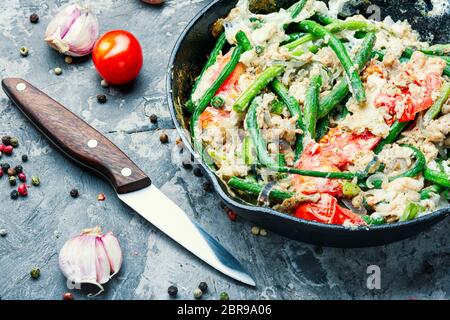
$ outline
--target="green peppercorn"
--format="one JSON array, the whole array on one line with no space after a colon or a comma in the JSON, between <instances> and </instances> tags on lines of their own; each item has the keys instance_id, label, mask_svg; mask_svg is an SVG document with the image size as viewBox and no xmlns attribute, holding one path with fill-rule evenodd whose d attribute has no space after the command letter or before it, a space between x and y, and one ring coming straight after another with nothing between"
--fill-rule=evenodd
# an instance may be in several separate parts
<instances>
[{"instance_id":1,"label":"green peppercorn","mask_svg":"<svg viewBox=\"0 0 450 320\"><path fill-rule=\"evenodd\" d=\"M15 200L18 199L19 195L18 191L16 190L12 190L14 191L11 191L10 195L11 199Z\"/></svg>"},{"instance_id":2,"label":"green peppercorn","mask_svg":"<svg viewBox=\"0 0 450 320\"><path fill-rule=\"evenodd\" d=\"M31 182L33 186L39 186L40 184L40 178L36 176L34 176L31 178Z\"/></svg>"},{"instance_id":3,"label":"green peppercorn","mask_svg":"<svg viewBox=\"0 0 450 320\"><path fill-rule=\"evenodd\" d=\"M17 182L16 179L16 177L14 176L10 176L8 180L10 185L13 186L15 186Z\"/></svg>"},{"instance_id":4,"label":"green peppercorn","mask_svg":"<svg viewBox=\"0 0 450 320\"><path fill-rule=\"evenodd\" d=\"M15 137L11 137L10 141L10 145L14 147L15 149L19 144L19 140Z\"/></svg>"},{"instance_id":5,"label":"green peppercorn","mask_svg":"<svg viewBox=\"0 0 450 320\"><path fill-rule=\"evenodd\" d=\"M220 295L220 300L229 300L229 296L227 292L221 292Z\"/></svg>"},{"instance_id":6,"label":"green peppercorn","mask_svg":"<svg viewBox=\"0 0 450 320\"><path fill-rule=\"evenodd\" d=\"M200 299L202 297L203 293L201 289L198 288L194 290L193 294L195 299Z\"/></svg>"},{"instance_id":7,"label":"green peppercorn","mask_svg":"<svg viewBox=\"0 0 450 320\"><path fill-rule=\"evenodd\" d=\"M18 174L23 172L23 167L20 165L18 165L14 167L14 169L16 172Z\"/></svg>"},{"instance_id":8,"label":"green peppercorn","mask_svg":"<svg viewBox=\"0 0 450 320\"><path fill-rule=\"evenodd\" d=\"M22 157L21 157L23 162L27 162L28 160L28 156L26 155L22 155Z\"/></svg>"},{"instance_id":9,"label":"green peppercorn","mask_svg":"<svg viewBox=\"0 0 450 320\"><path fill-rule=\"evenodd\" d=\"M19 51L21 56L24 57L28 56L29 52L29 49L27 48L28 47L22 46Z\"/></svg>"},{"instance_id":10,"label":"green peppercorn","mask_svg":"<svg viewBox=\"0 0 450 320\"><path fill-rule=\"evenodd\" d=\"M40 269L36 267L33 267L31 271L30 270L30 275L34 280L35 278L35 280L40 278Z\"/></svg>"},{"instance_id":11,"label":"green peppercorn","mask_svg":"<svg viewBox=\"0 0 450 320\"><path fill-rule=\"evenodd\" d=\"M169 296L174 297L178 294L178 289L177 287L172 285L173 286L169 286L168 291Z\"/></svg>"}]
</instances>

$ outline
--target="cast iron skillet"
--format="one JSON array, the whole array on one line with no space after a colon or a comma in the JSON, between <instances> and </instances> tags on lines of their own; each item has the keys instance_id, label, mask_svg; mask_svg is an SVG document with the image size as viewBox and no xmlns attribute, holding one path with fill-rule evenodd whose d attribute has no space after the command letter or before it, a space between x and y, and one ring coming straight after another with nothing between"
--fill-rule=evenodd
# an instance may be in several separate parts
<instances>
[{"instance_id":1,"label":"cast iron skillet","mask_svg":"<svg viewBox=\"0 0 450 320\"><path fill-rule=\"evenodd\" d=\"M441 221L450 214L450 208L442 209L423 217L410 221L352 230L336 225L329 225L303 220L280 213L268 208L251 206L231 194L220 180L202 163L201 165L215 189L227 206L243 217L262 227L266 228L284 236L297 240L318 245L337 247L365 247L386 244L416 235L427 228ZM167 93L170 112L176 127L184 143L191 153L195 154L192 149L188 128L188 123L182 110L182 105L189 97L193 81L206 61L207 56L213 48L215 41L211 34L211 26L218 18L226 16L238 1L215 0L201 11L192 21L182 33L173 50L169 65L169 75L167 79ZM447 34L442 34L442 30L449 30L449 16L438 18L423 17L413 5L413 1L371 1L380 7L382 16L391 15L395 20L402 19L407 19L413 23L413 27L420 32L423 37L430 37L425 32L434 32L434 41L445 43L449 41ZM356 7L346 6L344 12L350 15L360 11L363 15L369 4L365 1L362 5ZM285 7L289 5L288 1L279 1L278 4Z\"/></svg>"}]
</instances>

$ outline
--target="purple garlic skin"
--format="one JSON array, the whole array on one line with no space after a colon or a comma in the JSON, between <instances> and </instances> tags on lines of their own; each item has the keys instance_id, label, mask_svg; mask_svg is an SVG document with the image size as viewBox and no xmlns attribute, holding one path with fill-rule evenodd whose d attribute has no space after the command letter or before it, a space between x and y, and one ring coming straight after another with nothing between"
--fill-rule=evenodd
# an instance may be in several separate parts
<instances>
[{"instance_id":1,"label":"purple garlic skin","mask_svg":"<svg viewBox=\"0 0 450 320\"><path fill-rule=\"evenodd\" d=\"M87 8L74 4L65 7L53 18L47 27L45 34L45 41L53 48L63 54L75 57L80 57L90 54L99 35L99 27L97 19L94 14Z\"/></svg>"},{"instance_id":2,"label":"purple garlic skin","mask_svg":"<svg viewBox=\"0 0 450 320\"><path fill-rule=\"evenodd\" d=\"M99 226L91 229L86 229L79 235L67 241L62 248L59 254L59 265L62 272L69 281L75 284L89 283L97 286L101 289L96 295L104 291L102 284L107 283L113 276L119 272L122 264L122 252L117 238L110 232L102 235Z\"/></svg>"}]
</instances>

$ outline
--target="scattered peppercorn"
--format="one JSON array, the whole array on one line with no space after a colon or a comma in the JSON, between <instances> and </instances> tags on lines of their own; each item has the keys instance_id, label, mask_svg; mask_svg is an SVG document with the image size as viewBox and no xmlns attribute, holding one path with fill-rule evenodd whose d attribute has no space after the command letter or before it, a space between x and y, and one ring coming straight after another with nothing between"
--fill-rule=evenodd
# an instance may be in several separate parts
<instances>
[{"instance_id":1,"label":"scattered peppercorn","mask_svg":"<svg viewBox=\"0 0 450 320\"><path fill-rule=\"evenodd\" d=\"M19 145L19 141L18 138L14 137L11 137L10 141L10 145L14 147L15 148Z\"/></svg>"},{"instance_id":2,"label":"scattered peppercorn","mask_svg":"<svg viewBox=\"0 0 450 320\"><path fill-rule=\"evenodd\" d=\"M169 296L174 297L178 294L178 289L177 287L172 285L173 286L169 286L168 291Z\"/></svg>"},{"instance_id":3,"label":"scattered peppercorn","mask_svg":"<svg viewBox=\"0 0 450 320\"><path fill-rule=\"evenodd\" d=\"M2 138L2 142L4 146L6 146L10 145L11 136L3 136Z\"/></svg>"},{"instance_id":4,"label":"scattered peppercorn","mask_svg":"<svg viewBox=\"0 0 450 320\"><path fill-rule=\"evenodd\" d=\"M30 22L36 24L34 23L38 23L39 19L39 18L38 14L34 13L32 13L29 18Z\"/></svg>"},{"instance_id":5,"label":"scattered peppercorn","mask_svg":"<svg viewBox=\"0 0 450 320\"><path fill-rule=\"evenodd\" d=\"M7 163L4 163L0 164L0 166L3 170L5 173L10 167L11 166Z\"/></svg>"},{"instance_id":6,"label":"scattered peppercorn","mask_svg":"<svg viewBox=\"0 0 450 320\"><path fill-rule=\"evenodd\" d=\"M237 220L237 216L236 213L226 206L224 206L224 209L229 219L234 222L235 221Z\"/></svg>"},{"instance_id":7,"label":"scattered peppercorn","mask_svg":"<svg viewBox=\"0 0 450 320\"><path fill-rule=\"evenodd\" d=\"M267 230L263 229L261 229L259 233L261 236L267 236Z\"/></svg>"},{"instance_id":8,"label":"scattered peppercorn","mask_svg":"<svg viewBox=\"0 0 450 320\"><path fill-rule=\"evenodd\" d=\"M98 102L101 103L105 103L107 102L107 98L105 94L98 94L97 97Z\"/></svg>"},{"instance_id":9,"label":"scattered peppercorn","mask_svg":"<svg viewBox=\"0 0 450 320\"><path fill-rule=\"evenodd\" d=\"M22 173L23 171L23 167L20 165L15 166L14 168L17 174L18 173Z\"/></svg>"},{"instance_id":10,"label":"scattered peppercorn","mask_svg":"<svg viewBox=\"0 0 450 320\"><path fill-rule=\"evenodd\" d=\"M203 172L202 171L199 167L195 167L193 171L194 175L198 177L202 177L203 176Z\"/></svg>"},{"instance_id":11,"label":"scattered peppercorn","mask_svg":"<svg viewBox=\"0 0 450 320\"><path fill-rule=\"evenodd\" d=\"M177 136L176 140L175 141L176 145L178 146L182 146L183 143L181 137Z\"/></svg>"},{"instance_id":12,"label":"scattered peppercorn","mask_svg":"<svg viewBox=\"0 0 450 320\"><path fill-rule=\"evenodd\" d=\"M36 280L37 279L40 277L40 269L36 267L35 268L34 266L30 272L31 277Z\"/></svg>"},{"instance_id":13,"label":"scattered peppercorn","mask_svg":"<svg viewBox=\"0 0 450 320\"><path fill-rule=\"evenodd\" d=\"M251 228L251 233L254 235L259 235L260 232L260 228L256 226L255 226Z\"/></svg>"},{"instance_id":14,"label":"scattered peppercorn","mask_svg":"<svg viewBox=\"0 0 450 320\"><path fill-rule=\"evenodd\" d=\"M182 162L182 166L183 168L188 170L192 169L192 165L190 161L188 160L183 160Z\"/></svg>"},{"instance_id":15,"label":"scattered peppercorn","mask_svg":"<svg viewBox=\"0 0 450 320\"><path fill-rule=\"evenodd\" d=\"M17 175L17 176L20 181L25 182L27 178L26 179L26 175L22 172Z\"/></svg>"},{"instance_id":16,"label":"scattered peppercorn","mask_svg":"<svg viewBox=\"0 0 450 320\"><path fill-rule=\"evenodd\" d=\"M73 198L78 198L79 194L79 191L76 189L72 189L70 192L70 196Z\"/></svg>"},{"instance_id":17,"label":"scattered peppercorn","mask_svg":"<svg viewBox=\"0 0 450 320\"><path fill-rule=\"evenodd\" d=\"M13 146L9 145L5 145L3 149L3 153L7 155L11 155L13 152Z\"/></svg>"},{"instance_id":18,"label":"scattered peppercorn","mask_svg":"<svg viewBox=\"0 0 450 320\"><path fill-rule=\"evenodd\" d=\"M194 290L193 294L195 299L200 299L202 297L203 293L201 289L198 288Z\"/></svg>"},{"instance_id":19,"label":"scattered peppercorn","mask_svg":"<svg viewBox=\"0 0 450 320\"><path fill-rule=\"evenodd\" d=\"M34 176L31 178L31 182L33 186L39 186L40 184L40 178L36 176Z\"/></svg>"},{"instance_id":20,"label":"scattered peppercorn","mask_svg":"<svg viewBox=\"0 0 450 320\"><path fill-rule=\"evenodd\" d=\"M208 288L208 286L206 282L201 282L198 287L204 294L207 290Z\"/></svg>"},{"instance_id":21,"label":"scattered peppercorn","mask_svg":"<svg viewBox=\"0 0 450 320\"><path fill-rule=\"evenodd\" d=\"M153 114L151 115L150 116L150 122L153 123L157 123L158 118L157 115Z\"/></svg>"},{"instance_id":22,"label":"scattered peppercorn","mask_svg":"<svg viewBox=\"0 0 450 320\"><path fill-rule=\"evenodd\" d=\"M101 86L104 88L108 88L109 86L109 84L106 80L102 79L101 82Z\"/></svg>"},{"instance_id":23,"label":"scattered peppercorn","mask_svg":"<svg viewBox=\"0 0 450 320\"><path fill-rule=\"evenodd\" d=\"M54 74L57 75L61 75L62 73L62 69L60 67L56 67L55 69L54 67Z\"/></svg>"},{"instance_id":24,"label":"scattered peppercorn","mask_svg":"<svg viewBox=\"0 0 450 320\"><path fill-rule=\"evenodd\" d=\"M73 62L73 58L70 56L65 56L64 61L66 62L64 63L71 64Z\"/></svg>"},{"instance_id":25,"label":"scattered peppercorn","mask_svg":"<svg viewBox=\"0 0 450 320\"><path fill-rule=\"evenodd\" d=\"M161 133L159 138L161 143L166 143L170 140L169 139L168 135L164 132Z\"/></svg>"},{"instance_id":26,"label":"scattered peppercorn","mask_svg":"<svg viewBox=\"0 0 450 320\"><path fill-rule=\"evenodd\" d=\"M28 56L29 52L29 49L27 48L28 47L22 46L19 51L21 56L24 57Z\"/></svg>"},{"instance_id":27,"label":"scattered peppercorn","mask_svg":"<svg viewBox=\"0 0 450 320\"><path fill-rule=\"evenodd\" d=\"M204 182L203 184L203 187L204 191L208 192L212 192L213 190L213 188L210 182L206 181L208 182Z\"/></svg>"},{"instance_id":28,"label":"scattered peppercorn","mask_svg":"<svg viewBox=\"0 0 450 320\"><path fill-rule=\"evenodd\" d=\"M430 274L434 272L434 268L433 265L432 265L427 261L425 261L423 265L423 271L428 274Z\"/></svg>"},{"instance_id":29,"label":"scattered peppercorn","mask_svg":"<svg viewBox=\"0 0 450 320\"><path fill-rule=\"evenodd\" d=\"M21 157L23 162L27 162L28 160L28 156L26 155L22 155L22 157Z\"/></svg>"},{"instance_id":30,"label":"scattered peppercorn","mask_svg":"<svg viewBox=\"0 0 450 320\"><path fill-rule=\"evenodd\" d=\"M0 229L0 237L5 237L7 234L8 233L6 229Z\"/></svg>"},{"instance_id":31,"label":"scattered peppercorn","mask_svg":"<svg viewBox=\"0 0 450 320\"><path fill-rule=\"evenodd\" d=\"M25 197L28 195L28 186L24 183L25 184L21 184L18 188L18 190L17 190L20 196Z\"/></svg>"},{"instance_id":32,"label":"scattered peppercorn","mask_svg":"<svg viewBox=\"0 0 450 320\"><path fill-rule=\"evenodd\" d=\"M10 168L7 170L7 174L10 176L16 176L16 174L17 174L15 169L14 168Z\"/></svg>"},{"instance_id":33,"label":"scattered peppercorn","mask_svg":"<svg viewBox=\"0 0 450 320\"><path fill-rule=\"evenodd\" d=\"M74 297L72 293L68 292L66 293L64 293L63 296L63 300L69 301L74 300Z\"/></svg>"},{"instance_id":34,"label":"scattered peppercorn","mask_svg":"<svg viewBox=\"0 0 450 320\"><path fill-rule=\"evenodd\" d=\"M9 180L9 183L11 186L15 186L17 182L16 179L16 177L15 176L11 176L7 179Z\"/></svg>"},{"instance_id":35,"label":"scattered peppercorn","mask_svg":"<svg viewBox=\"0 0 450 320\"><path fill-rule=\"evenodd\" d=\"M101 193L97 196L97 200L99 201L103 201L106 200L106 196L102 193Z\"/></svg>"},{"instance_id":36,"label":"scattered peppercorn","mask_svg":"<svg viewBox=\"0 0 450 320\"><path fill-rule=\"evenodd\" d=\"M229 300L229 296L227 292L221 292L220 295L220 300Z\"/></svg>"},{"instance_id":37,"label":"scattered peppercorn","mask_svg":"<svg viewBox=\"0 0 450 320\"><path fill-rule=\"evenodd\" d=\"M20 194L16 191L18 190L15 190L11 191L10 195L11 199L15 200L18 199L19 195Z\"/></svg>"}]
</instances>

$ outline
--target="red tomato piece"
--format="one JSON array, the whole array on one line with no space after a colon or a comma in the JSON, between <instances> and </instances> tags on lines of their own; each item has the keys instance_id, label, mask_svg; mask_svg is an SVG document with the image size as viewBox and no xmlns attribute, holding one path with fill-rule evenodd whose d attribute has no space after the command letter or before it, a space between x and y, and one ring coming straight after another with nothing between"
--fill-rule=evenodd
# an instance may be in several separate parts
<instances>
[{"instance_id":1,"label":"red tomato piece","mask_svg":"<svg viewBox=\"0 0 450 320\"><path fill-rule=\"evenodd\" d=\"M230 114L230 112L222 109L218 109L211 107L207 107L204 111L200 116L199 119L199 123L200 127L204 129L211 125L215 125L220 124L220 122L224 119L228 118Z\"/></svg>"},{"instance_id":2,"label":"red tomato piece","mask_svg":"<svg viewBox=\"0 0 450 320\"><path fill-rule=\"evenodd\" d=\"M245 65L242 63L238 63L233 71L219 89L216 94L229 91L233 89L236 89L238 82L241 76L245 73L246 69Z\"/></svg>"},{"instance_id":3,"label":"red tomato piece","mask_svg":"<svg viewBox=\"0 0 450 320\"><path fill-rule=\"evenodd\" d=\"M143 64L143 56L142 49L138 41L133 34L124 30L114 30L106 33L97 40L94 47L92 55L93 61L96 68L100 75L110 84L119 85L127 83L133 80L138 76Z\"/></svg>"},{"instance_id":4,"label":"red tomato piece","mask_svg":"<svg viewBox=\"0 0 450 320\"><path fill-rule=\"evenodd\" d=\"M349 210L338 205L336 198L330 195L326 194L322 194L320 199L317 203L311 202L303 203L298 206L294 214L295 217L311 221L315 221L328 224L334 224L341 225L347 221L353 224L358 225L365 225L366 223L360 217Z\"/></svg>"}]
</instances>

